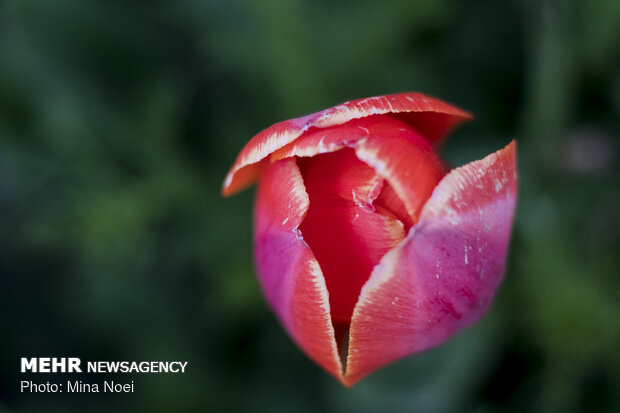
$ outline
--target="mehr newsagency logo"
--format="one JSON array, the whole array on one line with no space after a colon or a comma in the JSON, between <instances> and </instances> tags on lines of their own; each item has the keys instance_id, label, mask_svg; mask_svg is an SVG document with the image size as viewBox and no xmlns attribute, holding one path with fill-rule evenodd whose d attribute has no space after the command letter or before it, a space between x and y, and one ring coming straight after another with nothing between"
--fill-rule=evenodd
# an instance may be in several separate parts
<instances>
[{"instance_id":1,"label":"mehr newsagency logo","mask_svg":"<svg viewBox=\"0 0 620 413\"><path fill-rule=\"evenodd\" d=\"M45 373L49 374L60 373L95 373L118 374L130 374L169 373L174 374L185 373L188 362L184 361L87 361L84 365L79 357L35 357L29 358L21 357L21 373ZM28 393L98 393L102 392L113 393L133 393L135 389L134 380L121 382L114 380L105 380L99 383L85 382L78 380L68 380L61 382L37 382L30 380L21 380L20 391Z\"/></svg>"}]
</instances>

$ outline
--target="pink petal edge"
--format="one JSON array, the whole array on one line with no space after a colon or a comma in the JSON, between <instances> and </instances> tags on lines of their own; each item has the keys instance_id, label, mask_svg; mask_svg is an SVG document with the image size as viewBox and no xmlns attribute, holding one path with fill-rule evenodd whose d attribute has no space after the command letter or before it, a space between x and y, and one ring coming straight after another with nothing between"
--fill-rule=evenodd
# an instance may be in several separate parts
<instances>
[{"instance_id":1,"label":"pink petal edge","mask_svg":"<svg viewBox=\"0 0 620 413\"><path fill-rule=\"evenodd\" d=\"M482 159L453 170L441 181L423 208L419 220L402 243L386 254L375 268L363 288L352 319L346 371L343 382L347 385L351 385L376 369L397 359L435 346L478 319L486 310L502 278L516 200L516 145L513 140L508 146Z\"/></svg>"},{"instance_id":2,"label":"pink petal edge","mask_svg":"<svg viewBox=\"0 0 620 413\"><path fill-rule=\"evenodd\" d=\"M231 195L250 185L257 177L265 160L270 154L292 142L311 128L326 128L331 126L343 124L351 120L374 115L382 115L390 113L405 115L400 118L415 127L430 141L434 143L439 140L453 127L463 121L471 118L470 114L439 100L419 93L412 92L380 96L355 100L312 114L278 123L264 130L252 138L239 154L234 164L225 179L222 192L226 196ZM428 120L424 120L424 116L418 116L423 112L427 113Z\"/></svg>"},{"instance_id":3,"label":"pink petal edge","mask_svg":"<svg viewBox=\"0 0 620 413\"><path fill-rule=\"evenodd\" d=\"M302 238L298 228L306 215L309 207L309 200L300 171L294 158L288 158L270 164L266 167L259 185L255 207L255 260L260 283L267 300L287 331L298 345L318 364L338 379L342 381L342 366L337 350L334 330L331 320L328 293L321 269L313 253Z\"/></svg>"}]
</instances>

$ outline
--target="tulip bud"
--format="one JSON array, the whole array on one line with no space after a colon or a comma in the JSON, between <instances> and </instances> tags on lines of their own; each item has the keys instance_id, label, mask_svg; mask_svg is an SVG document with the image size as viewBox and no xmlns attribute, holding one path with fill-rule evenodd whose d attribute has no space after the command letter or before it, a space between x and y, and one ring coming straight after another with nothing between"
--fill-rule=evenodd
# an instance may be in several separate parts
<instances>
[{"instance_id":1,"label":"tulip bud","mask_svg":"<svg viewBox=\"0 0 620 413\"><path fill-rule=\"evenodd\" d=\"M311 358L345 385L350 385L376 369L396 359L433 347L478 319L488 307L502 278L516 199L515 142L481 160L450 170L439 159L434 148L447 132L471 115L438 100L414 92L356 100L310 115L278 123L255 136L241 152L224 182L223 193L228 196L259 180L255 209L255 263L266 299L292 338Z\"/></svg>"}]
</instances>

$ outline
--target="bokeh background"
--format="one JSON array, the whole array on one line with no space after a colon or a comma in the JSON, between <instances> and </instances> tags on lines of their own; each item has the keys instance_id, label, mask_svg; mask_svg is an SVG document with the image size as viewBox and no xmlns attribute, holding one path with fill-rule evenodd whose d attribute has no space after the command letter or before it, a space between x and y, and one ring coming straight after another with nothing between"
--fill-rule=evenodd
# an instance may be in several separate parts
<instances>
[{"instance_id":1,"label":"bokeh background","mask_svg":"<svg viewBox=\"0 0 620 413\"><path fill-rule=\"evenodd\" d=\"M620 412L620 187L619 183L620 85L620 1L612 0L279 1L186 0L170 1L3 0L0 9L0 412L86 411L455 412ZM520 196L506 278L488 315L479 323L438 348L390 365L347 390L313 364L291 342L266 306L254 275L251 251L252 189L228 200L220 197L222 179L240 149L251 136L272 123L325 108L349 99L409 90L432 94L475 113L476 120L460 127L442 149L443 156L456 165L486 156L516 138L519 146ZM20 394L19 358L23 356L77 356L85 360L188 360L188 372L183 375L139 375L131 395ZM41 382L65 380L65 376L30 375L25 378ZM84 375L82 381L101 382L102 376Z\"/></svg>"}]
</instances>

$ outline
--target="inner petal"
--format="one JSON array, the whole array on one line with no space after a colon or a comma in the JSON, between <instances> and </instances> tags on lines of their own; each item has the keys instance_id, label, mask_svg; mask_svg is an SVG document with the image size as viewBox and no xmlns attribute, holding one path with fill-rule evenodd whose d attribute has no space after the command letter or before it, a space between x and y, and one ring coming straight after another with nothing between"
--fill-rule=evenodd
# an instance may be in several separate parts
<instances>
[{"instance_id":1,"label":"inner petal","mask_svg":"<svg viewBox=\"0 0 620 413\"><path fill-rule=\"evenodd\" d=\"M369 277L372 270L385 254L405 237L405 226L386 206L372 204L382 192L384 184L383 179L370 167L358 159L353 150L348 148L331 153L319 155L309 158L299 158L298 162L310 201L310 206L306 216L299 229L318 260L324 275L329 293L332 321L336 324L348 324L362 287Z\"/></svg>"},{"instance_id":2,"label":"inner petal","mask_svg":"<svg viewBox=\"0 0 620 413\"><path fill-rule=\"evenodd\" d=\"M397 218L402 222L405 228L406 233L414 223L412 218L409 214L404 204L395 191L391 184L390 185L386 180L379 195L374 202L375 206L384 208L388 210Z\"/></svg>"}]
</instances>

